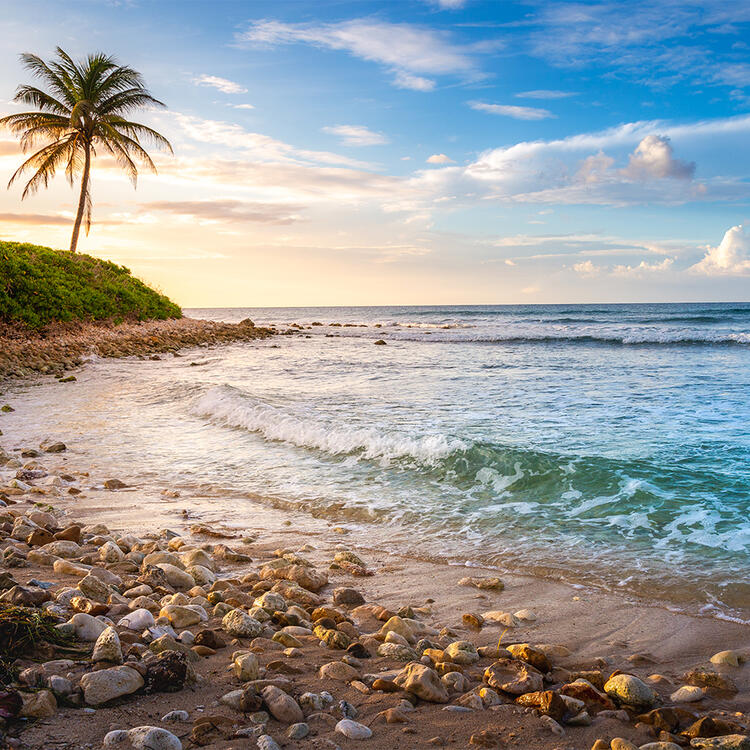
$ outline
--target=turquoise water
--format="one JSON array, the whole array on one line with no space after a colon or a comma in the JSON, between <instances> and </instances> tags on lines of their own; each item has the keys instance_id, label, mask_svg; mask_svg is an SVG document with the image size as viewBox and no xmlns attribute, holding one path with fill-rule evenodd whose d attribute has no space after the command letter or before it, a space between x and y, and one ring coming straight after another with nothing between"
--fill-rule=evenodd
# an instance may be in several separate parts
<instances>
[{"instance_id":1,"label":"turquoise water","mask_svg":"<svg viewBox=\"0 0 750 750\"><path fill-rule=\"evenodd\" d=\"M336 521L371 525L373 537L454 562L479 562L653 596L695 608L746 617L750 602L750 304L632 305L204 310L187 313L227 321L248 317L295 333L251 345L237 345L158 363L133 361L94 363L74 393L75 420L53 409L53 427L76 431L78 442L93 451L107 446L123 465L179 485L212 485L255 493L273 504L298 508Z\"/></svg>"}]
</instances>

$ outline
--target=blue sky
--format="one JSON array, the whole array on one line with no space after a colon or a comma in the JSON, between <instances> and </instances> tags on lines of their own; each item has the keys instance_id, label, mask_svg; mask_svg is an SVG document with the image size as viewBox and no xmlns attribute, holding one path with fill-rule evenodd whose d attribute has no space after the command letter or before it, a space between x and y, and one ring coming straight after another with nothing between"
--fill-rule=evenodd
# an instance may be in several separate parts
<instances>
[{"instance_id":1,"label":"blue sky","mask_svg":"<svg viewBox=\"0 0 750 750\"><path fill-rule=\"evenodd\" d=\"M21 50L49 56L58 44L76 57L101 48L139 69L168 110L142 114L172 140L176 156L159 156L159 176L143 175L136 193L104 158L94 172L95 225L80 249L123 262L188 305L456 303L750 299L750 157L750 5L730 2L484 2L480 0L418 0L398 2L66 2L6 3L0 26L0 113L19 110L11 100L16 84L29 78L17 61ZM0 236L66 247L74 196L62 178L51 190L20 203L17 188L0 195ZM9 133L0 134L0 179L11 174L20 157Z\"/></svg>"}]
</instances>

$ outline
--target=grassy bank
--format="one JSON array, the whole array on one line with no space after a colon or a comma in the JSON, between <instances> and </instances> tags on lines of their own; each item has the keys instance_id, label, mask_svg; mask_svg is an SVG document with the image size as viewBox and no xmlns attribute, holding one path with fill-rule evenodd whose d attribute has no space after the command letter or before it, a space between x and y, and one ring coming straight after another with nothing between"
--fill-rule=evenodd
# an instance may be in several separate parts
<instances>
[{"instance_id":1,"label":"grassy bank","mask_svg":"<svg viewBox=\"0 0 750 750\"><path fill-rule=\"evenodd\" d=\"M39 328L55 322L110 320L114 322L158 319L179 318L182 314L180 308L166 297L132 276L128 268L84 254L74 254L36 245L0 241L0 322L25 325L31 328Z\"/></svg>"}]
</instances>

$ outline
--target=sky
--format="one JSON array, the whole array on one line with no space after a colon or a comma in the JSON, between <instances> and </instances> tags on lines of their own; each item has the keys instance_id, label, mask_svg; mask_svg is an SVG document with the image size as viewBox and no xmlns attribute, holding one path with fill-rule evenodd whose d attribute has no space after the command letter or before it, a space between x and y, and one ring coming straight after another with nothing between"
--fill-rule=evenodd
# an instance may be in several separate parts
<instances>
[{"instance_id":1,"label":"sky","mask_svg":"<svg viewBox=\"0 0 750 750\"><path fill-rule=\"evenodd\" d=\"M165 109L144 111L139 118L170 138L175 154L155 153L158 175L142 171L136 190L107 158L97 158L92 173L94 224L78 249L123 264L186 307L679 301L748 301L750 292L750 4L724 0L563 2L559 0L314 0L239 1L82 0L0 1L0 115L24 110L12 100L17 84L32 81L18 60L22 51L50 57L58 45L77 58L101 50L138 69ZM0 238L67 248L77 196L62 174L45 190L21 202L21 186L3 187L23 157L12 133L0 130Z\"/></svg>"}]
</instances>

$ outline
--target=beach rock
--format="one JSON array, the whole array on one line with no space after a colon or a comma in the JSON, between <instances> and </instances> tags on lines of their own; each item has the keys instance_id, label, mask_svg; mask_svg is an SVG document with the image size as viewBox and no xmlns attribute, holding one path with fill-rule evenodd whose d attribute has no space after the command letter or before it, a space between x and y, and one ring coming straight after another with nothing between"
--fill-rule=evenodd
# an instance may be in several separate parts
<instances>
[{"instance_id":1,"label":"beach rock","mask_svg":"<svg viewBox=\"0 0 750 750\"><path fill-rule=\"evenodd\" d=\"M241 681L245 682L258 679L259 675L259 664L255 653L246 653L238 656L233 663L233 669L235 677Z\"/></svg>"},{"instance_id":2,"label":"beach rock","mask_svg":"<svg viewBox=\"0 0 750 750\"><path fill-rule=\"evenodd\" d=\"M107 563L115 563L119 562L124 558L124 554L118 545L111 541L107 541L99 548L99 556L101 560Z\"/></svg>"},{"instance_id":3,"label":"beach rock","mask_svg":"<svg viewBox=\"0 0 750 750\"><path fill-rule=\"evenodd\" d=\"M191 576L198 586L210 586L215 582L216 576L208 567L199 565L194 565L186 568L186 573Z\"/></svg>"},{"instance_id":4,"label":"beach rock","mask_svg":"<svg viewBox=\"0 0 750 750\"><path fill-rule=\"evenodd\" d=\"M416 661L419 657L416 651L410 647L394 643L383 643L377 648L377 655L405 662Z\"/></svg>"},{"instance_id":5,"label":"beach rock","mask_svg":"<svg viewBox=\"0 0 750 750\"><path fill-rule=\"evenodd\" d=\"M609 679L604 686L605 693L622 704L636 708L650 708L657 700L657 694L647 685L635 676L621 673Z\"/></svg>"},{"instance_id":6,"label":"beach rock","mask_svg":"<svg viewBox=\"0 0 750 750\"><path fill-rule=\"evenodd\" d=\"M217 566L211 556L201 549L193 549L185 551L180 557L180 560L186 569L195 566L201 566L207 568L213 572L216 572Z\"/></svg>"},{"instance_id":7,"label":"beach rock","mask_svg":"<svg viewBox=\"0 0 750 750\"><path fill-rule=\"evenodd\" d=\"M469 641L453 641L444 651L445 660L461 665L470 665L478 662L480 658L474 645Z\"/></svg>"},{"instance_id":8,"label":"beach rock","mask_svg":"<svg viewBox=\"0 0 750 750\"><path fill-rule=\"evenodd\" d=\"M302 739L306 737L309 733L309 728L308 724L302 722L291 725L288 729L286 734L289 739L296 740Z\"/></svg>"},{"instance_id":9,"label":"beach rock","mask_svg":"<svg viewBox=\"0 0 750 750\"><path fill-rule=\"evenodd\" d=\"M750 736L734 734L736 735L727 735L722 737L704 738L695 738L691 740L690 747L702 750L750 750Z\"/></svg>"},{"instance_id":10,"label":"beach rock","mask_svg":"<svg viewBox=\"0 0 750 750\"><path fill-rule=\"evenodd\" d=\"M18 715L27 718L34 718L41 719L50 717L56 714L57 710L57 702L53 693L49 690L41 690L34 693L20 693L23 703Z\"/></svg>"},{"instance_id":11,"label":"beach rock","mask_svg":"<svg viewBox=\"0 0 750 750\"><path fill-rule=\"evenodd\" d=\"M484 671L484 681L491 687L515 695L520 695L525 693L542 691L543 682L542 674L532 666L518 660L501 658L491 665Z\"/></svg>"},{"instance_id":12,"label":"beach rock","mask_svg":"<svg viewBox=\"0 0 750 750\"><path fill-rule=\"evenodd\" d=\"M176 605L167 605L161 609L158 616L167 618L175 629L180 630L200 622L204 619L200 615L196 610L186 606Z\"/></svg>"},{"instance_id":13,"label":"beach rock","mask_svg":"<svg viewBox=\"0 0 750 750\"><path fill-rule=\"evenodd\" d=\"M54 556L67 559L77 557L82 554L81 548L75 541L59 540L50 543L41 548L41 551Z\"/></svg>"},{"instance_id":14,"label":"beach rock","mask_svg":"<svg viewBox=\"0 0 750 750\"><path fill-rule=\"evenodd\" d=\"M737 692L737 688L734 682L729 678L713 670L699 667L689 671L683 677L684 681L690 685L718 690L725 692Z\"/></svg>"},{"instance_id":15,"label":"beach rock","mask_svg":"<svg viewBox=\"0 0 750 750\"><path fill-rule=\"evenodd\" d=\"M103 748L119 748L137 750L182 750L182 744L177 736L165 729L151 726L141 726L128 730L114 730L105 735L103 743Z\"/></svg>"},{"instance_id":16,"label":"beach rock","mask_svg":"<svg viewBox=\"0 0 750 750\"><path fill-rule=\"evenodd\" d=\"M605 750L639 750L638 746L628 740L621 738L613 738L609 746L605 745Z\"/></svg>"},{"instance_id":17,"label":"beach rock","mask_svg":"<svg viewBox=\"0 0 750 750\"><path fill-rule=\"evenodd\" d=\"M494 577L465 577L459 580L459 585L466 586L472 586L479 589L501 591L504 589L504 583L500 578Z\"/></svg>"},{"instance_id":18,"label":"beach rock","mask_svg":"<svg viewBox=\"0 0 750 750\"><path fill-rule=\"evenodd\" d=\"M95 643L92 656L92 661L97 662L101 661L116 664L122 664L123 657L120 639L116 630L112 627L107 627L98 637Z\"/></svg>"},{"instance_id":19,"label":"beach rock","mask_svg":"<svg viewBox=\"0 0 750 750\"><path fill-rule=\"evenodd\" d=\"M333 590L333 601L335 605L354 606L358 606L365 603L365 597L358 591L356 589L344 587L339 587Z\"/></svg>"},{"instance_id":20,"label":"beach rock","mask_svg":"<svg viewBox=\"0 0 750 750\"><path fill-rule=\"evenodd\" d=\"M682 750L680 745L677 744L670 741L659 741L655 742L651 742L640 746L639 750Z\"/></svg>"},{"instance_id":21,"label":"beach rock","mask_svg":"<svg viewBox=\"0 0 750 750\"><path fill-rule=\"evenodd\" d=\"M183 710L172 710L166 714L161 718L162 722L185 722L189 720L189 715L187 711Z\"/></svg>"},{"instance_id":22,"label":"beach rock","mask_svg":"<svg viewBox=\"0 0 750 750\"><path fill-rule=\"evenodd\" d=\"M705 697L704 691L701 687L695 686L682 686L670 695L670 700L675 703L686 703L699 701Z\"/></svg>"},{"instance_id":23,"label":"beach rock","mask_svg":"<svg viewBox=\"0 0 750 750\"><path fill-rule=\"evenodd\" d=\"M84 565L74 563L68 560L58 559L53 562L53 570L60 575L70 575L78 578L82 578L89 574L90 568Z\"/></svg>"},{"instance_id":24,"label":"beach rock","mask_svg":"<svg viewBox=\"0 0 750 750\"><path fill-rule=\"evenodd\" d=\"M710 659L711 664L736 667L740 666L741 656L738 652L731 650L726 650L714 654Z\"/></svg>"},{"instance_id":25,"label":"beach rock","mask_svg":"<svg viewBox=\"0 0 750 750\"><path fill-rule=\"evenodd\" d=\"M68 622L73 628L76 638L81 641L94 642L98 639L102 632L107 629L108 625L104 622L88 614L82 613L75 613Z\"/></svg>"},{"instance_id":26,"label":"beach rock","mask_svg":"<svg viewBox=\"0 0 750 750\"><path fill-rule=\"evenodd\" d=\"M562 696L568 697L579 701L583 703L590 714L596 714L602 711L615 711L615 706L611 699L605 694L596 689L592 684L584 679L579 679L574 682L563 685L559 691Z\"/></svg>"},{"instance_id":27,"label":"beach rock","mask_svg":"<svg viewBox=\"0 0 750 750\"><path fill-rule=\"evenodd\" d=\"M365 725L350 719L342 719L335 725L335 731L352 740L362 740L369 739L372 735L372 731Z\"/></svg>"},{"instance_id":28,"label":"beach rock","mask_svg":"<svg viewBox=\"0 0 750 750\"><path fill-rule=\"evenodd\" d=\"M257 746L258 750L281 750L279 746L273 738L269 735L260 735L257 740Z\"/></svg>"},{"instance_id":29,"label":"beach rock","mask_svg":"<svg viewBox=\"0 0 750 750\"><path fill-rule=\"evenodd\" d=\"M358 679L360 675L357 669L340 661L335 661L321 666L318 675L320 679L327 679L348 682Z\"/></svg>"},{"instance_id":30,"label":"beach rock","mask_svg":"<svg viewBox=\"0 0 750 750\"><path fill-rule=\"evenodd\" d=\"M116 698L134 693L144 686L144 680L139 672L128 666L119 666L84 674L81 680L81 685L86 703L90 705L100 705Z\"/></svg>"},{"instance_id":31,"label":"beach rock","mask_svg":"<svg viewBox=\"0 0 750 750\"><path fill-rule=\"evenodd\" d=\"M78 588L84 596L97 602L103 603L107 603L112 593L112 588L99 577L90 572L78 582Z\"/></svg>"},{"instance_id":32,"label":"beach rock","mask_svg":"<svg viewBox=\"0 0 750 750\"><path fill-rule=\"evenodd\" d=\"M169 585L178 590L188 590L196 586L195 581L190 574L176 566L168 563L158 563L154 566L159 568L165 575Z\"/></svg>"},{"instance_id":33,"label":"beach rock","mask_svg":"<svg viewBox=\"0 0 750 750\"><path fill-rule=\"evenodd\" d=\"M562 697L552 690L527 693L519 696L516 701L518 705L535 708L541 713L551 717L559 722L568 711L566 704Z\"/></svg>"},{"instance_id":34,"label":"beach rock","mask_svg":"<svg viewBox=\"0 0 750 750\"><path fill-rule=\"evenodd\" d=\"M222 628L231 635L242 637L253 638L259 636L263 631L263 627L260 622L238 609L234 609L225 614L222 620Z\"/></svg>"},{"instance_id":35,"label":"beach rock","mask_svg":"<svg viewBox=\"0 0 750 750\"><path fill-rule=\"evenodd\" d=\"M485 621L496 622L507 628L515 628L520 624L519 620L511 613L498 610L494 610L481 613Z\"/></svg>"},{"instance_id":36,"label":"beach rock","mask_svg":"<svg viewBox=\"0 0 750 750\"><path fill-rule=\"evenodd\" d=\"M130 630L141 631L154 626L155 622L153 615L148 609L143 608L139 608L121 618L117 624L120 627L124 627Z\"/></svg>"},{"instance_id":37,"label":"beach rock","mask_svg":"<svg viewBox=\"0 0 750 750\"><path fill-rule=\"evenodd\" d=\"M429 702L444 703L448 701L448 693L437 672L428 666L413 662L400 671L393 681L405 691Z\"/></svg>"},{"instance_id":38,"label":"beach rock","mask_svg":"<svg viewBox=\"0 0 750 750\"><path fill-rule=\"evenodd\" d=\"M276 686L270 685L263 688L261 695L266 706L269 712L274 718L283 723L288 724L299 723L304 721L304 716L300 707L292 697Z\"/></svg>"},{"instance_id":39,"label":"beach rock","mask_svg":"<svg viewBox=\"0 0 750 750\"><path fill-rule=\"evenodd\" d=\"M550 671L552 667L546 654L541 650L526 643L520 644L512 644L507 646L506 650L515 658L530 664L540 671L546 673Z\"/></svg>"}]
</instances>

